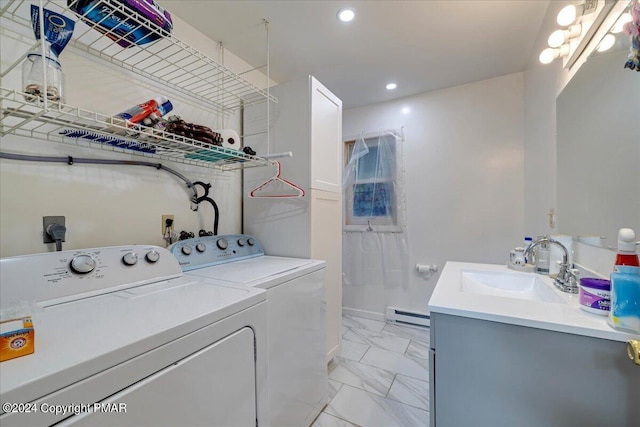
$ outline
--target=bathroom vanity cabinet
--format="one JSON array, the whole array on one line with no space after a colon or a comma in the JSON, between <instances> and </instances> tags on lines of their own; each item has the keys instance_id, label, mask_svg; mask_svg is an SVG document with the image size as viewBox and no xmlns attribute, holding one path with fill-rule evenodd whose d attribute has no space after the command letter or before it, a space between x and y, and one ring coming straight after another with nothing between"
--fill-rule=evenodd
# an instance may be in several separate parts
<instances>
[{"instance_id":1,"label":"bathroom vanity cabinet","mask_svg":"<svg viewBox=\"0 0 640 427\"><path fill-rule=\"evenodd\" d=\"M431 312L430 386L431 427L490 426L516 426L520 427L565 426L597 427L608 426L637 426L640 421L640 369L627 358L624 342L603 339Z\"/></svg>"},{"instance_id":2,"label":"bathroom vanity cabinet","mask_svg":"<svg viewBox=\"0 0 640 427\"><path fill-rule=\"evenodd\" d=\"M607 426L632 427L640 425L640 368L629 359L626 352L626 341L640 337L614 330L607 325L606 317L585 312L578 307L578 296L557 291L550 278L528 273L518 273L499 265L448 262L443 270L429 303L431 326L429 361L431 427L489 426L494 427L562 427L566 426L597 427ZM485 282L468 283L469 276L486 278ZM528 290L544 286L535 293Z\"/></svg>"}]
</instances>

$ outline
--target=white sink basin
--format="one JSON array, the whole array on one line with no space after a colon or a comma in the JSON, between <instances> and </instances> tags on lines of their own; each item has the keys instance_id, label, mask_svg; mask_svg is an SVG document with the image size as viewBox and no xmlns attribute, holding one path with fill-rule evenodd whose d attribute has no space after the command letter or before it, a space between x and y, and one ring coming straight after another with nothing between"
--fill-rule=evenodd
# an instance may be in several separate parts
<instances>
[{"instance_id":1,"label":"white sink basin","mask_svg":"<svg viewBox=\"0 0 640 427\"><path fill-rule=\"evenodd\" d=\"M461 291L471 293L509 298L563 304L568 304L565 300L555 293L553 289L539 277L532 273L504 272L497 271L473 270L462 270L461 275Z\"/></svg>"}]
</instances>

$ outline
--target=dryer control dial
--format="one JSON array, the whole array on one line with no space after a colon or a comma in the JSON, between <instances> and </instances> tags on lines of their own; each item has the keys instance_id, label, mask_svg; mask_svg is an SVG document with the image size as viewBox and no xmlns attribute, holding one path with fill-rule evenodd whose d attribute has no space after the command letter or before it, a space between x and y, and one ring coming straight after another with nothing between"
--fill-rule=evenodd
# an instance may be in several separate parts
<instances>
[{"instance_id":1,"label":"dryer control dial","mask_svg":"<svg viewBox=\"0 0 640 427\"><path fill-rule=\"evenodd\" d=\"M151 250L145 255L145 259L150 263L154 263L158 261L160 257L160 255L157 251L153 250Z\"/></svg>"},{"instance_id":2,"label":"dryer control dial","mask_svg":"<svg viewBox=\"0 0 640 427\"><path fill-rule=\"evenodd\" d=\"M238 242L238 246L243 247L246 245L247 241L247 240L243 238L239 238L241 239L238 239L237 244Z\"/></svg>"},{"instance_id":3,"label":"dryer control dial","mask_svg":"<svg viewBox=\"0 0 640 427\"><path fill-rule=\"evenodd\" d=\"M198 243L196 246L196 250L201 253L205 252L206 248L206 245L203 243Z\"/></svg>"},{"instance_id":4,"label":"dryer control dial","mask_svg":"<svg viewBox=\"0 0 640 427\"><path fill-rule=\"evenodd\" d=\"M228 243L226 239L222 238L221 238L217 240L216 244L218 248L222 250L226 250L228 247Z\"/></svg>"},{"instance_id":5,"label":"dryer control dial","mask_svg":"<svg viewBox=\"0 0 640 427\"><path fill-rule=\"evenodd\" d=\"M128 252L123 256L122 260L124 264L128 266L132 266L136 264L138 260L138 256L133 252Z\"/></svg>"},{"instance_id":6,"label":"dryer control dial","mask_svg":"<svg viewBox=\"0 0 640 427\"><path fill-rule=\"evenodd\" d=\"M181 248L182 255L183 254L188 256L192 253L192 249L191 246L186 245Z\"/></svg>"},{"instance_id":7,"label":"dryer control dial","mask_svg":"<svg viewBox=\"0 0 640 427\"><path fill-rule=\"evenodd\" d=\"M255 240L252 238L248 238L247 243L250 245L248 246L253 246L255 244Z\"/></svg>"},{"instance_id":8,"label":"dryer control dial","mask_svg":"<svg viewBox=\"0 0 640 427\"><path fill-rule=\"evenodd\" d=\"M96 262L91 256L87 255L78 255L73 258L70 263L70 267L73 272L79 274L87 274L93 271L96 267Z\"/></svg>"}]
</instances>

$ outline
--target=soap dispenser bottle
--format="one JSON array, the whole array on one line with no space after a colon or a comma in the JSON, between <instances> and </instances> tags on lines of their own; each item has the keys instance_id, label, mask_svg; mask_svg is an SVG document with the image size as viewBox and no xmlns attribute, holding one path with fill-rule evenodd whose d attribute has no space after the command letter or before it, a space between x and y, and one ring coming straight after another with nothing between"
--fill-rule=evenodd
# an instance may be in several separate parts
<instances>
[{"instance_id":1,"label":"soap dispenser bottle","mask_svg":"<svg viewBox=\"0 0 640 427\"><path fill-rule=\"evenodd\" d=\"M629 228L620 228L618 235L618 250L615 262L615 266L627 266L640 267L640 262L636 250L636 237L634 231Z\"/></svg>"},{"instance_id":2,"label":"soap dispenser bottle","mask_svg":"<svg viewBox=\"0 0 640 427\"><path fill-rule=\"evenodd\" d=\"M535 272L544 275L548 275L550 270L550 249L548 243L542 243L536 248L535 253ZM543 238L548 236L538 236L538 239Z\"/></svg>"}]
</instances>

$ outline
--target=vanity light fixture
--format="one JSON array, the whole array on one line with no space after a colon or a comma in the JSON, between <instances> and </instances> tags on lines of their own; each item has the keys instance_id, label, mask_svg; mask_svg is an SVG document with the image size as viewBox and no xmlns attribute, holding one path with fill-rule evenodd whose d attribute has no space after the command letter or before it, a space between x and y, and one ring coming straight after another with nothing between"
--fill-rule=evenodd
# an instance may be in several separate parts
<instances>
[{"instance_id":1,"label":"vanity light fixture","mask_svg":"<svg viewBox=\"0 0 640 427\"><path fill-rule=\"evenodd\" d=\"M567 55L569 52L569 46L565 44L557 48L548 48L542 51L539 57L539 61L543 64L549 64L555 59L559 57Z\"/></svg>"},{"instance_id":2,"label":"vanity light fixture","mask_svg":"<svg viewBox=\"0 0 640 427\"><path fill-rule=\"evenodd\" d=\"M568 26L574 23L578 17L582 14L583 8L582 4L578 6L574 5L568 5L561 9L557 16L557 20L558 25L564 26Z\"/></svg>"},{"instance_id":3,"label":"vanity light fixture","mask_svg":"<svg viewBox=\"0 0 640 427\"><path fill-rule=\"evenodd\" d=\"M559 25L566 28L559 29L553 32L548 39L548 45L550 48L544 50L539 57L540 62L544 64L549 64L556 58L565 56L564 64L566 68L568 62L571 66L571 56L580 48L581 40L585 33L589 31L590 23L580 18L590 14L597 10L599 0L582 0L581 3L574 2L562 8L558 14L556 20Z\"/></svg>"},{"instance_id":4,"label":"vanity light fixture","mask_svg":"<svg viewBox=\"0 0 640 427\"><path fill-rule=\"evenodd\" d=\"M548 45L553 48L556 48L561 46L567 42L581 35L581 24L571 25L568 29L560 29L555 31L549 36L548 41Z\"/></svg>"},{"instance_id":5,"label":"vanity light fixture","mask_svg":"<svg viewBox=\"0 0 640 427\"><path fill-rule=\"evenodd\" d=\"M397 88L397 84L392 82L386 85L386 89L389 90L393 90Z\"/></svg>"},{"instance_id":6,"label":"vanity light fixture","mask_svg":"<svg viewBox=\"0 0 640 427\"><path fill-rule=\"evenodd\" d=\"M355 17L355 11L351 8L346 8L339 10L337 14L337 18L342 22L348 22L352 21Z\"/></svg>"},{"instance_id":7,"label":"vanity light fixture","mask_svg":"<svg viewBox=\"0 0 640 427\"><path fill-rule=\"evenodd\" d=\"M569 26L580 19L581 16L587 15L593 12L597 9L598 4L598 0L585 0L579 4L572 4L568 5L561 9L557 16L556 22L561 26Z\"/></svg>"},{"instance_id":8,"label":"vanity light fixture","mask_svg":"<svg viewBox=\"0 0 640 427\"><path fill-rule=\"evenodd\" d=\"M608 50L615 44L616 38L613 34L609 33L602 39L596 50L599 52L604 52Z\"/></svg>"}]
</instances>

